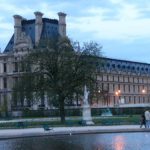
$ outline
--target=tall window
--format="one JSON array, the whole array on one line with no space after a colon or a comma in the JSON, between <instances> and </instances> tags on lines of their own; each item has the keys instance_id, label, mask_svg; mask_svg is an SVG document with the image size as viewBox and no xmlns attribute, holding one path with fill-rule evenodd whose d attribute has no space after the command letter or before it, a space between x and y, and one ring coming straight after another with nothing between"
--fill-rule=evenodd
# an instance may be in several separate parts
<instances>
[{"instance_id":1,"label":"tall window","mask_svg":"<svg viewBox=\"0 0 150 150\"><path fill-rule=\"evenodd\" d=\"M6 88L7 88L7 78L3 78L3 87Z\"/></svg>"},{"instance_id":2,"label":"tall window","mask_svg":"<svg viewBox=\"0 0 150 150\"><path fill-rule=\"evenodd\" d=\"M138 84L138 92L140 92L140 86Z\"/></svg>"},{"instance_id":3,"label":"tall window","mask_svg":"<svg viewBox=\"0 0 150 150\"><path fill-rule=\"evenodd\" d=\"M3 72L7 72L7 64L5 62L3 65Z\"/></svg>"},{"instance_id":4,"label":"tall window","mask_svg":"<svg viewBox=\"0 0 150 150\"><path fill-rule=\"evenodd\" d=\"M109 76L107 74L107 81L109 81Z\"/></svg>"},{"instance_id":5,"label":"tall window","mask_svg":"<svg viewBox=\"0 0 150 150\"><path fill-rule=\"evenodd\" d=\"M134 105L136 102L136 96L134 96Z\"/></svg>"},{"instance_id":6,"label":"tall window","mask_svg":"<svg viewBox=\"0 0 150 150\"><path fill-rule=\"evenodd\" d=\"M107 85L107 90L109 91L110 84L108 82Z\"/></svg>"},{"instance_id":7,"label":"tall window","mask_svg":"<svg viewBox=\"0 0 150 150\"><path fill-rule=\"evenodd\" d=\"M130 94L130 85L128 85L128 90Z\"/></svg>"},{"instance_id":8,"label":"tall window","mask_svg":"<svg viewBox=\"0 0 150 150\"><path fill-rule=\"evenodd\" d=\"M24 67L24 62L20 62L20 69L19 70L20 72L24 72L25 68Z\"/></svg>"},{"instance_id":9,"label":"tall window","mask_svg":"<svg viewBox=\"0 0 150 150\"><path fill-rule=\"evenodd\" d=\"M144 83L144 78L142 78L142 83Z\"/></svg>"},{"instance_id":10,"label":"tall window","mask_svg":"<svg viewBox=\"0 0 150 150\"><path fill-rule=\"evenodd\" d=\"M18 72L18 63L16 61L14 64L14 72Z\"/></svg>"},{"instance_id":11,"label":"tall window","mask_svg":"<svg viewBox=\"0 0 150 150\"><path fill-rule=\"evenodd\" d=\"M129 103L131 103L131 96L129 96Z\"/></svg>"},{"instance_id":12,"label":"tall window","mask_svg":"<svg viewBox=\"0 0 150 150\"><path fill-rule=\"evenodd\" d=\"M115 89L115 85L113 83L113 92Z\"/></svg>"},{"instance_id":13,"label":"tall window","mask_svg":"<svg viewBox=\"0 0 150 150\"><path fill-rule=\"evenodd\" d=\"M135 85L133 85L133 91L135 94Z\"/></svg>"},{"instance_id":14,"label":"tall window","mask_svg":"<svg viewBox=\"0 0 150 150\"><path fill-rule=\"evenodd\" d=\"M124 83L123 87L123 91L126 92L125 85Z\"/></svg>"}]
</instances>

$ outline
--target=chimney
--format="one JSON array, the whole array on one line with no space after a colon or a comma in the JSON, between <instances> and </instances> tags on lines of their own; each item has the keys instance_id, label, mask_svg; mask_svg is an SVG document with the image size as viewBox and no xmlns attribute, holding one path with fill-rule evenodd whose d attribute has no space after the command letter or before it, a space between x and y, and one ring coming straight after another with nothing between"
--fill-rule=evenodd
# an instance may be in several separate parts
<instances>
[{"instance_id":1,"label":"chimney","mask_svg":"<svg viewBox=\"0 0 150 150\"><path fill-rule=\"evenodd\" d=\"M60 36L64 37L65 35L66 37L66 14L61 12L58 13L59 19L59 32Z\"/></svg>"},{"instance_id":2,"label":"chimney","mask_svg":"<svg viewBox=\"0 0 150 150\"><path fill-rule=\"evenodd\" d=\"M13 16L14 18L14 44L16 44L19 37L20 37L22 29L22 23L21 25L22 17L19 15L15 15Z\"/></svg>"},{"instance_id":3,"label":"chimney","mask_svg":"<svg viewBox=\"0 0 150 150\"><path fill-rule=\"evenodd\" d=\"M37 46L39 42L41 36L43 24L42 19L43 13L36 11L38 12L34 12L36 18L35 25L35 45Z\"/></svg>"}]
</instances>

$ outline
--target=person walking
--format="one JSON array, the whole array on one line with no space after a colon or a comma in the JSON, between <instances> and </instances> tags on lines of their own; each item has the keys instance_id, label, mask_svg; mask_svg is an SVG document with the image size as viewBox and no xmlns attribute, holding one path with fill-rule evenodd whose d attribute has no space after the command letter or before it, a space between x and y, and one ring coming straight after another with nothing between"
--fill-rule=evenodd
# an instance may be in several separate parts
<instances>
[{"instance_id":1,"label":"person walking","mask_svg":"<svg viewBox=\"0 0 150 150\"><path fill-rule=\"evenodd\" d=\"M150 113L147 109L145 112L146 127L146 128L150 128Z\"/></svg>"},{"instance_id":2,"label":"person walking","mask_svg":"<svg viewBox=\"0 0 150 150\"><path fill-rule=\"evenodd\" d=\"M146 121L144 113L142 116L141 114L140 127L141 129L144 124L145 129L146 127Z\"/></svg>"}]
</instances>

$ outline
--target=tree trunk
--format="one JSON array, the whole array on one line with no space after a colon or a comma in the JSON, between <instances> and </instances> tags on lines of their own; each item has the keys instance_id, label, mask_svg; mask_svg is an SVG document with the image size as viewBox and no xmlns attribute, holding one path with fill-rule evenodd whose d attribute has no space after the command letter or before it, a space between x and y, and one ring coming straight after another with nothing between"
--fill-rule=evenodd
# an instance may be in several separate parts
<instances>
[{"instance_id":1,"label":"tree trunk","mask_svg":"<svg viewBox=\"0 0 150 150\"><path fill-rule=\"evenodd\" d=\"M62 96L59 100L59 103L60 107L59 105L60 111L61 123L65 123L65 115L64 102L64 98Z\"/></svg>"}]
</instances>

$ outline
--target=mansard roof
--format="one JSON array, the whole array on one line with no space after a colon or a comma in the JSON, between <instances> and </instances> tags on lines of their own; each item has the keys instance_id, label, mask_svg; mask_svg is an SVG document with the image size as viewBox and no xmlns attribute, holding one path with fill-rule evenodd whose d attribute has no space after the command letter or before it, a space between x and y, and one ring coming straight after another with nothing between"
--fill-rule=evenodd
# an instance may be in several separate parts
<instances>
[{"instance_id":1,"label":"mansard roof","mask_svg":"<svg viewBox=\"0 0 150 150\"><path fill-rule=\"evenodd\" d=\"M41 40L43 38L50 38L54 36L58 35L58 20L54 19L42 18L43 23L43 27L41 36ZM22 31L26 33L26 35L30 36L34 47L35 45L35 19L29 20L24 20L26 19L22 20ZM13 50L14 42L14 34L13 34L4 51L4 53L9 52L11 52Z\"/></svg>"},{"instance_id":2,"label":"mansard roof","mask_svg":"<svg viewBox=\"0 0 150 150\"><path fill-rule=\"evenodd\" d=\"M144 75L150 75L150 64L148 63L137 62L133 61L125 60L114 59L105 57L101 58L104 60L101 66L100 65L100 70L103 70L109 72L117 72L115 73L120 72L131 73L135 74L139 75L137 74Z\"/></svg>"}]
</instances>

